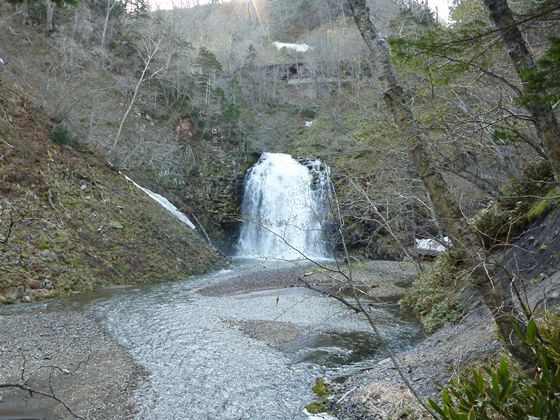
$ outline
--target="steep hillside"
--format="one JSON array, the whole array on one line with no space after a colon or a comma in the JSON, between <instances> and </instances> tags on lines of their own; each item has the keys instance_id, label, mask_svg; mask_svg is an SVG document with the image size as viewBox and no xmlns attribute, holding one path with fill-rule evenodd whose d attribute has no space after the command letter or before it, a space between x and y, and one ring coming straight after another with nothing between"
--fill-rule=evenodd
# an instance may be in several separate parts
<instances>
[{"instance_id":1,"label":"steep hillside","mask_svg":"<svg viewBox=\"0 0 560 420\"><path fill-rule=\"evenodd\" d=\"M81 145L77 138L48 119L44 112L23 95L6 78L0 78L0 254L0 303L34 299L91 289L108 284L127 284L156 282L181 278L190 273L200 273L220 264L224 259L205 245L197 235L107 164L105 160Z\"/></svg>"},{"instance_id":2,"label":"steep hillside","mask_svg":"<svg viewBox=\"0 0 560 420\"><path fill-rule=\"evenodd\" d=\"M263 151L290 153L295 156L319 158L331 167L347 249L357 257L401 259L414 245L414 237L429 238L442 234L425 191L409 159L405 142L388 114L367 49L346 8L337 1L280 1L228 2L147 14L122 11L106 14L106 1L83 0L78 7L56 8L55 31L44 32L44 14L39 9L25 17L24 9L0 3L0 55L6 62L2 70L34 97L52 116L124 172L152 190L166 196L191 217L199 221L214 244L229 253L234 247L239 229L244 174ZM518 176L524 159L534 153L523 144L502 140L505 130L478 124L469 114L484 111L489 101L501 102L484 81L476 85L476 92L463 104L455 100L469 83L462 74L452 90L444 74L441 82L411 90L414 100L413 111L431 143L431 154L466 215L473 216L480 205L496 194L505 179ZM369 2L381 30L388 35L417 36L435 26L434 19L420 19L410 9L400 10L390 1ZM427 80L413 64L401 62L398 69L409 86L420 86ZM311 48L301 51L276 46L274 41L305 43Z\"/></svg>"}]
</instances>

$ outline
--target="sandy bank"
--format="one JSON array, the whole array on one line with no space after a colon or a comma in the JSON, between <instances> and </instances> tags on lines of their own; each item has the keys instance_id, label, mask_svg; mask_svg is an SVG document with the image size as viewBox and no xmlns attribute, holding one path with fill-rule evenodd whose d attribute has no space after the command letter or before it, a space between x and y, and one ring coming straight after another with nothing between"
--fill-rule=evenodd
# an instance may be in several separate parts
<instances>
[{"instance_id":1,"label":"sandy bank","mask_svg":"<svg viewBox=\"0 0 560 420\"><path fill-rule=\"evenodd\" d=\"M350 289L348 279L350 275L347 266L338 267L332 263L326 263L322 266L310 265L283 265L276 268L265 268L261 270L244 273L224 280L201 289L200 293L206 296L229 296L262 290L305 286L305 283L327 290L339 290L346 293ZM352 267L351 279L356 289L367 294L370 298L382 300L395 299L404 293L405 287L412 281L415 271L413 264L393 261L369 261Z\"/></svg>"}]
</instances>

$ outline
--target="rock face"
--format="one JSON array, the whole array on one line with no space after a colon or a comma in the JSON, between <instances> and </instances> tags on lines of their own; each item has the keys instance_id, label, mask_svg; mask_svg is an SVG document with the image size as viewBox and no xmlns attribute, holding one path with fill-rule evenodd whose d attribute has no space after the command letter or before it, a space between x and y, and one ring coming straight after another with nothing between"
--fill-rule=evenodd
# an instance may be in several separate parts
<instances>
[{"instance_id":1,"label":"rock face","mask_svg":"<svg viewBox=\"0 0 560 420\"><path fill-rule=\"evenodd\" d=\"M198 235L179 221L144 193L128 183L124 176L106 165L105 161L78 143L72 146L54 143L49 137L49 121L41 109L34 106L12 85L0 75L0 138L9 139L9 144L0 142L0 156L4 156L0 166L0 241L9 236L0 253L0 302L9 303L83 291L110 284L148 283L182 278L191 273L199 273L224 263L224 258L206 245ZM14 222L9 233L10 220Z\"/></svg>"},{"instance_id":2,"label":"rock face","mask_svg":"<svg viewBox=\"0 0 560 420\"><path fill-rule=\"evenodd\" d=\"M241 222L241 207L244 188L245 173L253 164L258 159L258 155L239 157L238 153L232 151L233 145L226 142L219 144L212 144L202 147L193 144L193 152L201 163L196 174L192 174L187 178L185 187L181 194L184 197L188 197L187 207L190 214L194 214L207 231L212 241L219 249L228 254L234 254Z\"/></svg>"}]
</instances>

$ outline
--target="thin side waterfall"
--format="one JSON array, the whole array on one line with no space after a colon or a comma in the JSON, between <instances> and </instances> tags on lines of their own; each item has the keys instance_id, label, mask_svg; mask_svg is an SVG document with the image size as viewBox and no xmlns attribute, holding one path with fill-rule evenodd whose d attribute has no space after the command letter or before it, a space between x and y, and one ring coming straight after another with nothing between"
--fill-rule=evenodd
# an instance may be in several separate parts
<instances>
[{"instance_id":1,"label":"thin side waterfall","mask_svg":"<svg viewBox=\"0 0 560 420\"><path fill-rule=\"evenodd\" d=\"M246 257L269 258L292 260L306 257L323 259L331 257L325 238L325 229L329 219L328 202L330 187L329 168L318 160L299 161L286 154L274 153L263 153L258 162L251 168L246 177L243 201L243 220L238 247L238 256Z\"/></svg>"},{"instance_id":2,"label":"thin side waterfall","mask_svg":"<svg viewBox=\"0 0 560 420\"><path fill-rule=\"evenodd\" d=\"M154 200L156 201L180 221L188 226L194 230L196 229L195 225L191 222L189 218L164 197L145 188L136 183L132 179L125 175L126 180L131 183L144 192Z\"/></svg>"}]
</instances>

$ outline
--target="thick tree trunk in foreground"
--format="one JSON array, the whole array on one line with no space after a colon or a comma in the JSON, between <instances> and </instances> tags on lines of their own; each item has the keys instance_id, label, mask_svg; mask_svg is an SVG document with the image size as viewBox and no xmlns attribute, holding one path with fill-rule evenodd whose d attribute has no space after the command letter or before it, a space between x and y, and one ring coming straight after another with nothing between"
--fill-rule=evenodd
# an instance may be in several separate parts
<instances>
[{"instance_id":1,"label":"thick tree trunk in foreground","mask_svg":"<svg viewBox=\"0 0 560 420\"><path fill-rule=\"evenodd\" d=\"M396 123L409 145L410 154L419 175L433 203L437 217L447 231L455 248L459 252L461 260L471 268L473 281L480 291L485 303L491 311L501 336L512 355L526 366L530 357L515 331L513 315L516 311L512 296L508 291L506 280L503 275L497 274L499 270L488 264L486 252L475 233L468 224L456 202L452 197L451 192L445 180L433 163L426 148L424 136L418 127L411 111L406 102L403 89L394 68L386 42L380 36L370 17L370 12L365 0L348 0L359 30L371 54L371 59L377 70L379 79L385 91L384 97Z\"/></svg>"},{"instance_id":2,"label":"thick tree trunk in foreground","mask_svg":"<svg viewBox=\"0 0 560 420\"><path fill-rule=\"evenodd\" d=\"M513 13L508 4L507 0L483 0L488 11L491 20L498 29L515 69L522 81L525 81L523 73L528 70L534 69L537 67L526 41L513 17ZM531 114L536 130L541 140L547 156L555 175L556 182L560 182L560 125L556 117L552 108L549 104L533 103L529 103L525 107Z\"/></svg>"}]
</instances>

